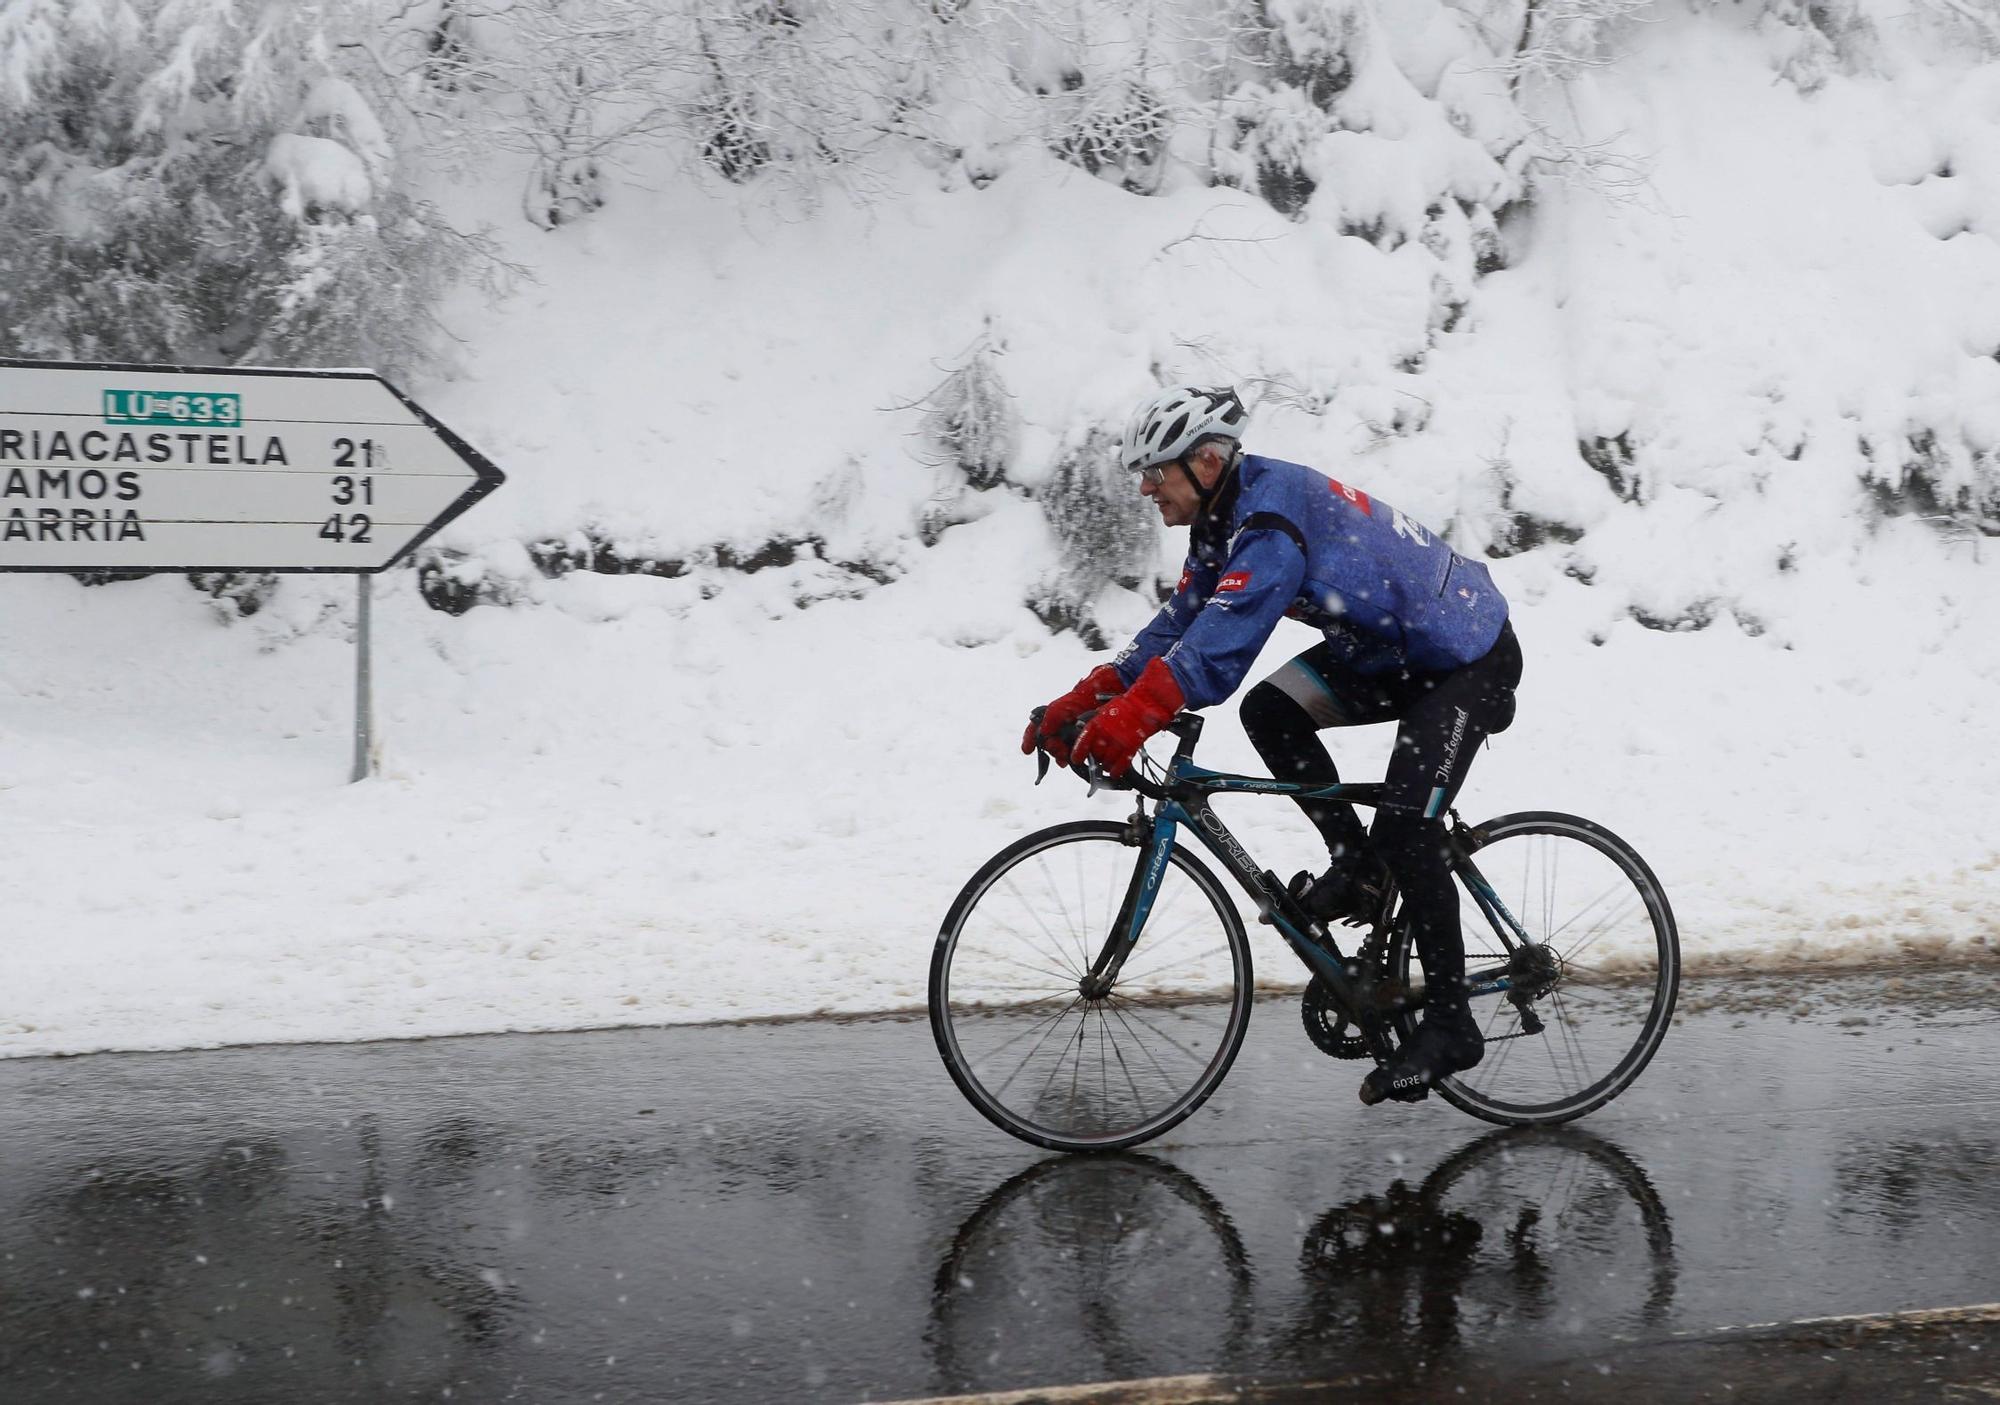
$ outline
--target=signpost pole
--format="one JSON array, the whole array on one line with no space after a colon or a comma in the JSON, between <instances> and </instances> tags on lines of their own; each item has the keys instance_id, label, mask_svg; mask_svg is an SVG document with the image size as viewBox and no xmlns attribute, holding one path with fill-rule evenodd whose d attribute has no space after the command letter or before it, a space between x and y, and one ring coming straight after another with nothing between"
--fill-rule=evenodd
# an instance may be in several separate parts
<instances>
[{"instance_id":1,"label":"signpost pole","mask_svg":"<svg viewBox=\"0 0 2000 1405\"><path fill-rule=\"evenodd\" d=\"M356 645L357 652L355 720L355 748L350 783L361 781L372 774L372 662L371 658L372 594L372 574L356 573L358 607Z\"/></svg>"}]
</instances>

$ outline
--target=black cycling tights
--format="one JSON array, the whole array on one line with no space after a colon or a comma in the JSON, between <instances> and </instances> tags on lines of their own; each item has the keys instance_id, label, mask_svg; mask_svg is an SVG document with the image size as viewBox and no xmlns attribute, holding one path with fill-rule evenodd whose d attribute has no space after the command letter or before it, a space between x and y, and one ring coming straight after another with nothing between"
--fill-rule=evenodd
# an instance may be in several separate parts
<instances>
[{"instance_id":1,"label":"black cycling tights","mask_svg":"<svg viewBox=\"0 0 2000 1405\"><path fill-rule=\"evenodd\" d=\"M1386 808L1379 810L1369 833L1374 849L1393 874L1402 895L1402 908L1410 923L1428 991L1447 998L1463 989L1465 961L1456 887L1452 881L1446 833L1442 818L1430 819Z\"/></svg>"},{"instance_id":2,"label":"black cycling tights","mask_svg":"<svg viewBox=\"0 0 2000 1405\"><path fill-rule=\"evenodd\" d=\"M1385 797L1367 837L1352 807L1344 802L1297 801L1326 842L1332 866L1352 877L1370 847L1396 877L1430 991L1442 994L1462 985L1465 965L1456 889L1451 879L1443 815L1464 780L1473 756L1486 736L1510 726L1521 668L1520 649L1508 625L1486 657L1448 673L1402 673L1364 677L1341 670L1327 644L1310 649L1249 691L1239 710L1246 733L1276 779L1314 784L1337 784L1339 773L1317 734L1323 728L1397 720L1396 742L1384 775Z\"/></svg>"}]
</instances>

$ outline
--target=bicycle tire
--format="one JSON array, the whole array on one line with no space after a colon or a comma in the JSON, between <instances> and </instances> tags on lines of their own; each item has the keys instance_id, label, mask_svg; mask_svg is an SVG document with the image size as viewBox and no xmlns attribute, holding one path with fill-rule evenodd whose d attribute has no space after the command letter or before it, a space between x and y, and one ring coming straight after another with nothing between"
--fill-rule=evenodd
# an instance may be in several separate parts
<instances>
[{"instance_id":1,"label":"bicycle tire","mask_svg":"<svg viewBox=\"0 0 2000 1405\"><path fill-rule=\"evenodd\" d=\"M1433 1089L1448 1102L1475 1117L1504 1126L1549 1126L1579 1118L1605 1105L1632 1085L1654 1056L1670 1024L1681 974L1678 936L1670 905L1655 875L1631 845L1595 822L1556 812L1519 812L1473 827L1471 856L1488 855L1481 869L1535 942L1548 944L1587 916L1590 924L1569 940L1549 944L1561 963L1561 976L1532 1002L1545 1026L1539 1034L1526 1032L1518 1009L1504 995L1475 999L1472 1010L1487 1040L1486 1059L1475 1068L1442 1080ZM1456 872L1469 971L1505 958L1491 925ZM1579 907L1566 907L1556 893L1567 855L1571 872L1596 870L1584 885L1591 897ZM1396 923L1388 959L1391 971L1409 981L1414 953L1407 923ZM1518 1048L1540 1042L1546 1060L1520 1060ZM1573 959L1611 937L1593 966ZM1493 862L1501 845L1510 846L1507 862L1509 873ZM1417 1017L1399 1017L1401 1032L1407 1039Z\"/></svg>"},{"instance_id":2,"label":"bicycle tire","mask_svg":"<svg viewBox=\"0 0 2000 1405\"><path fill-rule=\"evenodd\" d=\"M1145 851L1129 843L1126 825L1107 821L1075 821L1023 836L982 865L957 895L941 925L931 963L928 992L930 1022L941 1059L960 1092L987 1119L1019 1139L1054 1151L1116 1151L1158 1137L1193 1113L1219 1085L1241 1046L1253 1000L1252 958L1240 915L1212 871L1182 846L1174 846L1155 905L1118 982L1105 1000L1086 1000L1077 987ZM1003 894L1028 913L1036 936L1009 929ZM1053 862L1074 866L1077 882L1054 878ZM1092 918L1092 893L1100 895L1101 923ZM1025 1053L1009 1067L1014 1047L1032 1039ZM1036 1062L1059 1032L1053 1055ZM1128 1091L1134 1108L1120 1112Z\"/></svg>"}]
</instances>

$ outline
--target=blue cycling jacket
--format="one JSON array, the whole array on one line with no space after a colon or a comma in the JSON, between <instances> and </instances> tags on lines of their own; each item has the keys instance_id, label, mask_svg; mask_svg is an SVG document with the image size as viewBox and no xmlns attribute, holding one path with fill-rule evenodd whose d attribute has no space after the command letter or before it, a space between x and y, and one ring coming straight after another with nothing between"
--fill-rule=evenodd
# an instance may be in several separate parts
<instances>
[{"instance_id":1,"label":"blue cycling jacket","mask_svg":"<svg viewBox=\"0 0 2000 1405\"><path fill-rule=\"evenodd\" d=\"M1458 556L1431 531L1379 500L1302 465L1245 454L1230 482L1195 532L1183 575L1172 597L1113 663L1128 687L1152 658L1163 657L1192 709L1213 705L1235 692L1282 615L1314 625L1353 672L1368 676L1401 669L1441 673L1475 662L1491 648L1508 616L1508 607L1483 564Z\"/></svg>"}]
</instances>

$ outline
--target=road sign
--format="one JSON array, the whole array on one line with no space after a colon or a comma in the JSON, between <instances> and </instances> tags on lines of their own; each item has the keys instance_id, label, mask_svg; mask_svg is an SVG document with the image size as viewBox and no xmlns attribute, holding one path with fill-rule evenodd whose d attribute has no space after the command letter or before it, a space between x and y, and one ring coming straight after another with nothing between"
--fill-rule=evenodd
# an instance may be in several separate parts
<instances>
[{"instance_id":1,"label":"road sign","mask_svg":"<svg viewBox=\"0 0 2000 1405\"><path fill-rule=\"evenodd\" d=\"M394 564L504 480L495 466L382 378L369 371L313 371L0 360L0 570L375 572Z\"/></svg>"}]
</instances>

